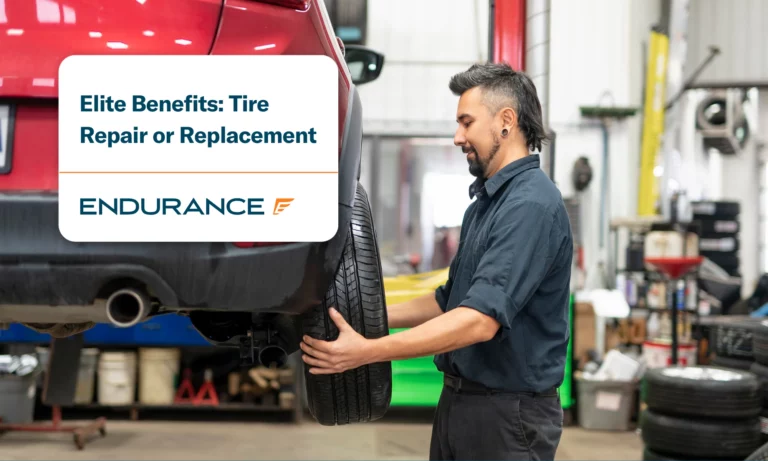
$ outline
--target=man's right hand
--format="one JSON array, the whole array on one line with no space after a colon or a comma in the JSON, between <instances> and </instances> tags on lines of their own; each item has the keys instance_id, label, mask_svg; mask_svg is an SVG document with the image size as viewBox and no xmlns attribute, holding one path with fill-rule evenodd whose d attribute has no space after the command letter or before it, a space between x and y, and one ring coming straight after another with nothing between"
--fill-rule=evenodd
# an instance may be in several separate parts
<instances>
[{"instance_id":1,"label":"man's right hand","mask_svg":"<svg viewBox=\"0 0 768 461\"><path fill-rule=\"evenodd\" d=\"M398 304L388 306L387 310L390 329L403 328L413 328L422 324L444 313L437 302L433 291L417 298Z\"/></svg>"}]
</instances>

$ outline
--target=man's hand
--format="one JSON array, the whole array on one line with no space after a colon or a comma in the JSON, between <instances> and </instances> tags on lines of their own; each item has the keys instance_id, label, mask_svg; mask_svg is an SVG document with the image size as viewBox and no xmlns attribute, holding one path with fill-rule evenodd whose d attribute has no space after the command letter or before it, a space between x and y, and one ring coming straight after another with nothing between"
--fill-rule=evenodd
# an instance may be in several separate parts
<instances>
[{"instance_id":1,"label":"man's hand","mask_svg":"<svg viewBox=\"0 0 768 461\"><path fill-rule=\"evenodd\" d=\"M300 346L305 353L302 357L305 363L311 366L309 372L313 374L336 374L368 364L371 359L371 341L356 332L344 319L336 309L330 307L329 314L339 330L339 335L336 340L329 342L312 338L305 335Z\"/></svg>"}]
</instances>

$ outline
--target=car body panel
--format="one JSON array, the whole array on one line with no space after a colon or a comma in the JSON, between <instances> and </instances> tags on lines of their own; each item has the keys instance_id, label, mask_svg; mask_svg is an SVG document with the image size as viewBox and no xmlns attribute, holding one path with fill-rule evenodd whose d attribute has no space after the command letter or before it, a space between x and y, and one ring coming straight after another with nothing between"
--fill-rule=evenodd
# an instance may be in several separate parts
<instances>
[{"instance_id":1,"label":"car body panel","mask_svg":"<svg viewBox=\"0 0 768 461\"><path fill-rule=\"evenodd\" d=\"M0 72L0 97L56 98L58 94L58 69L61 62L70 55L123 54L207 54L215 38L224 0L174 0L152 1L120 0L104 1L82 0L14 0L4 2L5 23L0 23Z\"/></svg>"},{"instance_id":2,"label":"car body panel","mask_svg":"<svg viewBox=\"0 0 768 461\"><path fill-rule=\"evenodd\" d=\"M299 11L253 0L176 0L152 1L122 0L29 0L31 6L6 8L7 24L0 24L0 104L12 104L15 110L12 167L8 174L0 174L0 306L79 306L94 303L105 296L104 287L127 277L144 285L163 310L205 310L299 314L320 302L332 281L346 240L359 175L362 140L362 106L324 8L313 1L307 10ZM290 54L325 54L335 60L339 68L339 233L328 241L242 248L226 243L75 243L64 240L57 227L58 153L57 70L62 59L75 54L206 54L229 55ZM60 22L40 22L36 4L58 7ZM21 35L6 36L8 29L24 29ZM106 46L107 41L118 41L126 47ZM5 49L9 39L18 40ZM307 78L312 78L311 69L307 69Z\"/></svg>"}]
</instances>

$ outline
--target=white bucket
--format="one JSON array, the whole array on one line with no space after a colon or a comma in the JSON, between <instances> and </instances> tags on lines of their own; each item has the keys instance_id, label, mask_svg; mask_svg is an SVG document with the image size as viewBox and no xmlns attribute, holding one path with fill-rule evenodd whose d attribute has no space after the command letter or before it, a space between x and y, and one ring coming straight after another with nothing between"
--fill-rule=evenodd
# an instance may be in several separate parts
<instances>
[{"instance_id":1,"label":"white bucket","mask_svg":"<svg viewBox=\"0 0 768 461\"><path fill-rule=\"evenodd\" d=\"M172 405L174 400L176 391L176 379L179 373L180 363L180 350L175 348L143 348L139 350L140 364L139 399L142 404L155 405Z\"/></svg>"},{"instance_id":2,"label":"white bucket","mask_svg":"<svg viewBox=\"0 0 768 461\"><path fill-rule=\"evenodd\" d=\"M81 356L75 395L74 404L88 404L92 403L94 392L95 382L95 378L98 360L99 350L95 348L81 349Z\"/></svg>"},{"instance_id":3,"label":"white bucket","mask_svg":"<svg viewBox=\"0 0 768 461\"><path fill-rule=\"evenodd\" d=\"M672 365L672 349L671 342L659 341L645 341L643 344L643 356L647 368L664 368ZM695 343L683 343L678 345L678 365L683 366L692 366L697 364L697 347Z\"/></svg>"},{"instance_id":4,"label":"white bucket","mask_svg":"<svg viewBox=\"0 0 768 461\"><path fill-rule=\"evenodd\" d=\"M129 405L134 403L135 399L136 373L136 356L135 352L106 352L101 354L99 362L99 378L98 399L100 404L105 405Z\"/></svg>"}]
</instances>

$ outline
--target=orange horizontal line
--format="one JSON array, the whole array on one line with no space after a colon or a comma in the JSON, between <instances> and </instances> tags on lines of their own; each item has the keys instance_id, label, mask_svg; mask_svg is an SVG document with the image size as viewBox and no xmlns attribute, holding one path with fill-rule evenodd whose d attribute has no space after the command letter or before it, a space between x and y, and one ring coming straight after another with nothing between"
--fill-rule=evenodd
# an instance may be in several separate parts
<instances>
[{"instance_id":1,"label":"orange horizontal line","mask_svg":"<svg viewBox=\"0 0 768 461\"><path fill-rule=\"evenodd\" d=\"M339 174L335 171L60 171L59 174Z\"/></svg>"}]
</instances>

